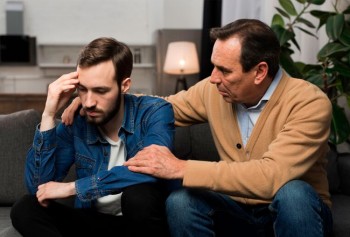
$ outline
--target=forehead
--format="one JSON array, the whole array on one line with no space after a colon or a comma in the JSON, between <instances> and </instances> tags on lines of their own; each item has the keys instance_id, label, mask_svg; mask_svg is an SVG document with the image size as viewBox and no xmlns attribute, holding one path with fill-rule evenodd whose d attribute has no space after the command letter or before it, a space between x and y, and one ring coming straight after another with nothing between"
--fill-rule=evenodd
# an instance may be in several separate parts
<instances>
[{"instance_id":1,"label":"forehead","mask_svg":"<svg viewBox=\"0 0 350 237\"><path fill-rule=\"evenodd\" d=\"M241 53L241 44L238 38L236 37L232 37L225 40L216 40L213 47L212 58L213 63L226 62L239 62L240 57Z\"/></svg>"},{"instance_id":2,"label":"forehead","mask_svg":"<svg viewBox=\"0 0 350 237\"><path fill-rule=\"evenodd\" d=\"M115 72L113 64L111 60L110 61L102 62L96 65L95 65L88 67L80 68L79 66L77 67L78 77L80 84L86 86L108 86L117 83L115 79Z\"/></svg>"}]
</instances>

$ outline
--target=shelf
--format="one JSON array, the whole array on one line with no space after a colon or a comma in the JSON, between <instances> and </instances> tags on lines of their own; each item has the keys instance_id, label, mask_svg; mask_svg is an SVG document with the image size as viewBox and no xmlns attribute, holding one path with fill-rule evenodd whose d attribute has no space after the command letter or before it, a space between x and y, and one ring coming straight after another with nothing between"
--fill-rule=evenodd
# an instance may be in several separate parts
<instances>
[{"instance_id":1,"label":"shelf","mask_svg":"<svg viewBox=\"0 0 350 237\"><path fill-rule=\"evenodd\" d=\"M75 68L76 66L75 64L71 64L57 63L40 63L38 64L40 68L48 69L52 68L50 69L63 69L67 68L72 69L70 68Z\"/></svg>"},{"instance_id":2,"label":"shelf","mask_svg":"<svg viewBox=\"0 0 350 237\"><path fill-rule=\"evenodd\" d=\"M138 64L140 63L134 63L133 66L135 68L153 68L156 66L154 64L150 63L144 63Z\"/></svg>"},{"instance_id":3,"label":"shelf","mask_svg":"<svg viewBox=\"0 0 350 237\"><path fill-rule=\"evenodd\" d=\"M67 69L75 68L76 66L75 64L71 64L57 63L40 63L39 66L40 68L47 69L62 69L69 68ZM155 65L152 63L145 63L137 64L139 63L134 63L133 66L135 68L153 68Z\"/></svg>"}]
</instances>

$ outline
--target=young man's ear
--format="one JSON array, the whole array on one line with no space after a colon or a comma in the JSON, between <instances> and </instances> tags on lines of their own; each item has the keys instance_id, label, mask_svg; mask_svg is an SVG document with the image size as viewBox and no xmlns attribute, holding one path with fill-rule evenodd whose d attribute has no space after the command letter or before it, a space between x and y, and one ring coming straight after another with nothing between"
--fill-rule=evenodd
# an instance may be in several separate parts
<instances>
[{"instance_id":1,"label":"young man's ear","mask_svg":"<svg viewBox=\"0 0 350 237\"><path fill-rule=\"evenodd\" d=\"M130 78L126 78L122 81L121 88L121 92L123 93L127 93L130 88L131 83L131 79Z\"/></svg>"},{"instance_id":2,"label":"young man's ear","mask_svg":"<svg viewBox=\"0 0 350 237\"><path fill-rule=\"evenodd\" d=\"M268 64L265 62L260 62L257 66L255 78L255 84L259 84L267 77L268 71Z\"/></svg>"}]
</instances>

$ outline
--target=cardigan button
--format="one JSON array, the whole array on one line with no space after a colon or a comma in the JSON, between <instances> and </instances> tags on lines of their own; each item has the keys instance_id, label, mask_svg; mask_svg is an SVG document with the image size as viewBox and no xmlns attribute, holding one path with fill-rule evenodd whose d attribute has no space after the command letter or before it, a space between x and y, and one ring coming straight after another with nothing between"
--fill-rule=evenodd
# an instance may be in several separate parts
<instances>
[{"instance_id":1,"label":"cardigan button","mask_svg":"<svg viewBox=\"0 0 350 237\"><path fill-rule=\"evenodd\" d=\"M242 145L238 143L237 142L236 147L239 149L243 148L242 147Z\"/></svg>"}]
</instances>

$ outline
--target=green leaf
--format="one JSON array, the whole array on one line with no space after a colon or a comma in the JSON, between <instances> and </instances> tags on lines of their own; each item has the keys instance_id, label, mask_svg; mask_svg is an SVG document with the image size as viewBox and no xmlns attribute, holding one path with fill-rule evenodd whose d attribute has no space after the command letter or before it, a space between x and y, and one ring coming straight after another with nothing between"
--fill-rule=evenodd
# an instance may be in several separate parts
<instances>
[{"instance_id":1,"label":"green leaf","mask_svg":"<svg viewBox=\"0 0 350 237\"><path fill-rule=\"evenodd\" d=\"M338 39L342 32L345 22L344 15L342 14L336 14L338 15L330 16L328 19L326 23L326 32L329 38L334 41Z\"/></svg>"},{"instance_id":2,"label":"green leaf","mask_svg":"<svg viewBox=\"0 0 350 237\"><path fill-rule=\"evenodd\" d=\"M283 19L280 15L276 14L273 16L272 23L271 25L279 25L283 27L285 26L284 20Z\"/></svg>"},{"instance_id":3,"label":"green leaf","mask_svg":"<svg viewBox=\"0 0 350 237\"><path fill-rule=\"evenodd\" d=\"M318 29L319 29L325 24L326 24L327 21L330 16L335 15L336 15L336 14L332 12L328 12L316 10L312 10L311 12L310 10L310 14L315 17L319 19L319 24L317 28Z\"/></svg>"},{"instance_id":4,"label":"green leaf","mask_svg":"<svg viewBox=\"0 0 350 237\"><path fill-rule=\"evenodd\" d=\"M347 140L349 136L350 132L350 126L344 111L344 109L339 106L335 103L332 103L332 109L333 107L332 116L331 126L330 141L334 144L340 144Z\"/></svg>"},{"instance_id":5,"label":"green leaf","mask_svg":"<svg viewBox=\"0 0 350 237\"><path fill-rule=\"evenodd\" d=\"M317 39L318 39L317 35L316 35L313 33L309 31L298 26L295 26L295 28L297 28L307 34L316 38Z\"/></svg>"},{"instance_id":6,"label":"green leaf","mask_svg":"<svg viewBox=\"0 0 350 237\"><path fill-rule=\"evenodd\" d=\"M282 48L281 50L280 57L280 62L281 66L287 73L293 77L300 78L302 78L302 75L298 68L296 66L292 58L291 57L289 49Z\"/></svg>"},{"instance_id":7,"label":"green leaf","mask_svg":"<svg viewBox=\"0 0 350 237\"><path fill-rule=\"evenodd\" d=\"M307 2L313 4L318 5L322 5L325 1L326 0L306 0Z\"/></svg>"},{"instance_id":8,"label":"green leaf","mask_svg":"<svg viewBox=\"0 0 350 237\"><path fill-rule=\"evenodd\" d=\"M350 64L346 64L341 62L337 60L335 60L333 61L334 65L333 70L338 73L346 77L350 77ZM350 81L350 78L349 79Z\"/></svg>"},{"instance_id":9,"label":"green leaf","mask_svg":"<svg viewBox=\"0 0 350 237\"><path fill-rule=\"evenodd\" d=\"M291 0L279 0L279 2L283 9L288 13L293 16L296 16L297 14L297 12Z\"/></svg>"},{"instance_id":10,"label":"green leaf","mask_svg":"<svg viewBox=\"0 0 350 237\"><path fill-rule=\"evenodd\" d=\"M315 28L315 26L309 21L301 17L297 18L296 17L296 21L302 23L311 28Z\"/></svg>"},{"instance_id":11,"label":"green leaf","mask_svg":"<svg viewBox=\"0 0 350 237\"><path fill-rule=\"evenodd\" d=\"M350 4L343 12L343 14L350 14Z\"/></svg>"},{"instance_id":12,"label":"green leaf","mask_svg":"<svg viewBox=\"0 0 350 237\"><path fill-rule=\"evenodd\" d=\"M295 62L295 66L297 67L299 71L303 73L303 71L306 65L304 62L302 62L298 61L300 62Z\"/></svg>"},{"instance_id":13,"label":"green leaf","mask_svg":"<svg viewBox=\"0 0 350 237\"><path fill-rule=\"evenodd\" d=\"M349 46L345 46L339 43L327 43L318 53L317 58L321 61L322 58L325 58L333 54L341 52L345 52L349 50L350 48Z\"/></svg>"},{"instance_id":14,"label":"green leaf","mask_svg":"<svg viewBox=\"0 0 350 237\"><path fill-rule=\"evenodd\" d=\"M280 8L279 7L275 7L275 8L280 14L288 19L290 19L290 18L289 14Z\"/></svg>"},{"instance_id":15,"label":"green leaf","mask_svg":"<svg viewBox=\"0 0 350 237\"><path fill-rule=\"evenodd\" d=\"M305 0L298 0L296 1L302 4L303 4L307 1Z\"/></svg>"},{"instance_id":16,"label":"green leaf","mask_svg":"<svg viewBox=\"0 0 350 237\"><path fill-rule=\"evenodd\" d=\"M347 46L350 46L350 27L347 25L345 25L345 26L342 33L339 38L339 41L343 44Z\"/></svg>"},{"instance_id":17,"label":"green leaf","mask_svg":"<svg viewBox=\"0 0 350 237\"><path fill-rule=\"evenodd\" d=\"M311 10L310 13L311 15L317 18L320 18L324 16L332 15L332 12L325 11L315 10Z\"/></svg>"},{"instance_id":18,"label":"green leaf","mask_svg":"<svg viewBox=\"0 0 350 237\"><path fill-rule=\"evenodd\" d=\"M315 85L319 87L319 88L323 88L323 79L321 74L312 74L308 77L305 77L305 81L306 80Z\"/></svg>"},{"instance_id":19,"label":"green leaf","mask_svg":"<svg viewBox=\"0 0 350 237\"><path fill-rule=\"evenodd\" d=\"M279 25L274 25L271 27L276 34L276 35L279 40L281 46L288 42L290 39L295 38L295 34L292 32L287 30Z\"/></svg>"},{"instance_id":20,"label":"green leaf","mask_svg":"<svg viewBox=\"0 0 350 237\"><path fill-rule=\"evenodd\" d=\"M303 73L310 74L322 74L323 68L321 65L317 64L306 64L303 68Z\"/></svg>"},{"instance_id":21,"label":"green leaf","mask_svg":"<svg viewBox=\"0 0 350 237\"><path fill-rule=\"evenodd\" d=\"M298 43L295 38L295 35L292 39L291 37L291 40L295 46L296 46L299 51L300 51L300 47Z\"/></svg>"}]
</instances>

